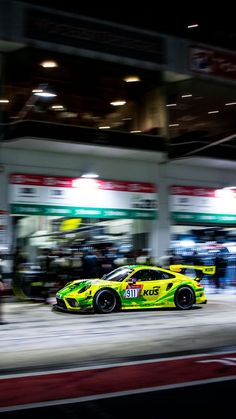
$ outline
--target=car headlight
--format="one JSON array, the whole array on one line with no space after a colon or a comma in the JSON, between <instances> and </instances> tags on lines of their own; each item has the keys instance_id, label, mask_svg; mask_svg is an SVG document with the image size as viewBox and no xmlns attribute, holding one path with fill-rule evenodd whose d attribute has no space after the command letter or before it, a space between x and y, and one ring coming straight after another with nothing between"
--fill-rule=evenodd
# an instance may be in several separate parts
<instances>
[{"instance_id":1,"label":"car headlight","mask_svg":"<svg viewBox=\"0 0 236 419\"><path fill-rule=\"evenodd\" d=\"M91 284L88 284L84 286L79 290L78 289L78 294L81 293L85 292L87 290L91 287Z\"/></svg>"}]
</instances>

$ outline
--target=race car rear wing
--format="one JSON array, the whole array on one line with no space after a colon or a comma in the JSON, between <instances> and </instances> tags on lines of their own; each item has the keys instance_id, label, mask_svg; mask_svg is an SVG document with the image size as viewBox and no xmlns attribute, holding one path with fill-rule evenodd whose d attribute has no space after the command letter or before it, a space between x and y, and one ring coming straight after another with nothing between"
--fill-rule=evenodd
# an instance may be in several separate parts
<instances>
[{"instance_id":1,"label":"race car rear wing","mask_svg":"<svg viewBox=\"0 0 236 419\"><path fill-rule=\"evenodd\" d=\"M179 264L175 265L170 265L170 270L181 273L183 269L189 269L198 270L202 271L203 274L207 274L211 275L215 274L216 268L215 266L200 266L190 265Z\"/></svg>"}]
</instances>

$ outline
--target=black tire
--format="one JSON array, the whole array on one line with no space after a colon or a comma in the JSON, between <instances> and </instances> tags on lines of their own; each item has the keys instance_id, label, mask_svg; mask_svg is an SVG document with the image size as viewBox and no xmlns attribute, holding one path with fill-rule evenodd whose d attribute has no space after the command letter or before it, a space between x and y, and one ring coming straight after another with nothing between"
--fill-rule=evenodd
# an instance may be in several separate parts
<instances>
[{"instance_id":1,"label":"black tire","mask_svg":"<svg viewBox=\"0 0 236 419\"><path fill-rule=\"evenodd\" d=\"M195 302L195 296L194 292L191 288L187 286L183 286L178 289L175 294L175 304L177 308L183 310L190 310Z\"/></svg>"},{"instance_id":2,"label":"black tire","mask_svg":"<svg viewBox=\"0 0 236 419\"><path fill-rule=\"evenodd\" d=\"M94 306L94 310L96 313L105 314L111 313L118 310L119 306L119 303L118 298L112 290L108 289L102 289L98 291L94 297L93 306Z\"/></svg>"}]
</instances>

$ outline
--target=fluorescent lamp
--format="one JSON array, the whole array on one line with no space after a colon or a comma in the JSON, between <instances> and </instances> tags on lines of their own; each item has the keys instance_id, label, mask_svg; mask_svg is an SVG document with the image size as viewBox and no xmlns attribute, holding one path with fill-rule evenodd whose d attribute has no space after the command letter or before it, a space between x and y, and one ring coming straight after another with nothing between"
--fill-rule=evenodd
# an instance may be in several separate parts
<instances>
[{"instance_id":1,"label":"fluorescent lamp","mask_svg":"<svg viewBox=\"0 0 236 419\"><path fill-rule=\"evenodd\" d=\"M92 173L87 172L89 173L86 173L80 176L83 178L85 178L94 179L99 177L99 175L95 173L90 172Z\"/></svg>"},{"instance_id":2,"label":"fluorescent lamp","mask_svg":"<svg viewBox=\"0 0 236 419\"><path fill-rule=\"evenodd\" d=\"M122 106L126 104L126 101L122 100L118 101L114 101L109 103L113 106Z\"/></svg>"},{"instance_id":3,"label":"fluorescent lamp","mask_svg":"<svg viewBox=\"0 0 236 419\"><path fill-rule=\"evenodd\" d=\"M52 61L44 61L41 63L40 64L42 67L47 68L53 68L58 67L58 64L54 61L50 60Z\"/></svg>"},{"instance_id":4,"label":"fluorescent lamp","mask_svg":"<svg viewBox=\"0 0 236 419\"><path fill-rule=\"evenodd\" d=\"M51 97L56 97L57 95L55 93L42 91L43 92L37 92L33 94L40 97L50 98Z\"/></svg>"},{"instance_id":5,"label":"fluorescent lamp","mask_svg":"<svg viewBox=\"0 0 236 419\"><path fill-rule=\"evenodd\" d=\"M128 76L124 78L124 81L128 83L133 82L139 82L140 80L141 79L137 76Z\"/></svg>"},{"instance_id":6,"label":"fluorescent lamp","mask_svg":"<svg viewBox=\"0 0 236 419\"><path fill-rule=\"evenodd\" d=\"M192 24L187 26L188 29L196 28L200 25L196 24Z\"/></svg>"}]
</instances>

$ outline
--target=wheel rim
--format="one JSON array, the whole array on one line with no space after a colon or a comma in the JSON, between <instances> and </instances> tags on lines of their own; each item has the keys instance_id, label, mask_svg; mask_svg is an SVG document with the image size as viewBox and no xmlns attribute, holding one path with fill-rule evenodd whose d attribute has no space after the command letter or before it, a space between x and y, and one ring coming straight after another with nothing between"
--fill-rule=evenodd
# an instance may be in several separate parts
<instances>
[{"instance_id":1,"label":"wheel rim","mask_svg":"<svg viewBox=\"0 0 236 419\"><path fill-rule=\"evenodd\" d=\"M179 290L177 299L178 303L178 305L182 308L186 308L190 307L193 303L194 300L193 295L190 289L186 288L184 288Z\"/></svg>"},{"instance_id":2,"label":"wheel rim","mask_svg":"<svg viewBox=\"0 0 236 419\"><path fill-rule=\"evenodd\" d=\"M107 291L104 291L98 296L97 303L100 309L104 312L110 312L114 309L116 304L116 300L114 296L111 292Z\"/></svg>"}]
</instances>

